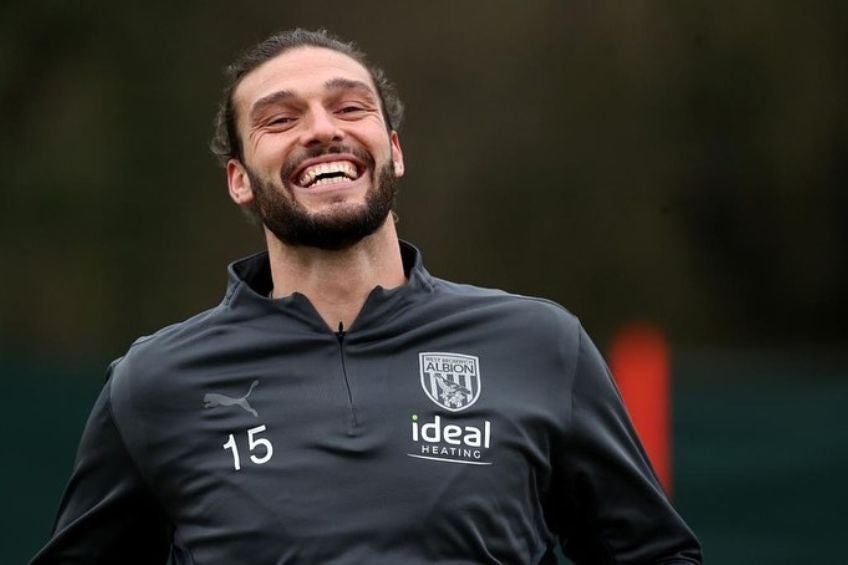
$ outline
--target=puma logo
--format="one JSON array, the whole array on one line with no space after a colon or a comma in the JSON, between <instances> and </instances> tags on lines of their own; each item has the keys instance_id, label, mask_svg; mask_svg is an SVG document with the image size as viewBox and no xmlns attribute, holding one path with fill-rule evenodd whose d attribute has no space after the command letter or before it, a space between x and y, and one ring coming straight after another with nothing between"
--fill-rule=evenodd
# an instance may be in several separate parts
<instances>
[{"instance_id":1,"label":"puma logo","mask_svg":"<svg viewBox=\"0 0 848 565\"><path fill-rule=\"evenodd\" d=\"M211 408L219 406L228 406L237 405L255 417L258 417L258 413L249 403L247 399L259 382L258 380L254 380L246 394L239 398L234 398L218 393L209 393L205 394L203 400L204 408Z\"/></svg>"}]
</instances>

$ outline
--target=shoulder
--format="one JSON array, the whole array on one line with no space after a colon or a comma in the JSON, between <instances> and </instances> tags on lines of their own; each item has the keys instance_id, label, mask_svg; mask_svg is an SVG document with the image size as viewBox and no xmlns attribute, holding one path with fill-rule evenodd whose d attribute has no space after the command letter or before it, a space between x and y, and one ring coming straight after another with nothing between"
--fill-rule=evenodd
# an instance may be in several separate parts
<instances>
[{"instance_id":1,"label":"shoulder","mask_svg":"<svg viewBox=\"0 0 848 565\"><path fill-rule=\"evenodd\" d=\"M131 399L134 406L142 403L151 395L161 397L173 380L171 376L199 351L209 350L214 346L215 336L223 331L222 318L225 314L225 309L220 305L178 323L167 326L152 334L140 337L134 341L123 357L114 361L110 367L110 375L113 403L117 406L125 405Z\"/></svg>"},{"instance_id":2,"label":"shoulder","mask_svg":"<svg viewBox=\"0 0 848 565\"><path fill-rule=\"evenodd\" d=\"M576 344L580 330L580 322L578 317L557 302L545 298L516 294L502 290L452 282L433 277L434 302L446 309L451 309L468 314L478 313L489 322L501 325L508 325L514 331L520 331L529 337L538 336L546 341L552 338L559 341L563 340Z\"/></svg>"}]
</instances>

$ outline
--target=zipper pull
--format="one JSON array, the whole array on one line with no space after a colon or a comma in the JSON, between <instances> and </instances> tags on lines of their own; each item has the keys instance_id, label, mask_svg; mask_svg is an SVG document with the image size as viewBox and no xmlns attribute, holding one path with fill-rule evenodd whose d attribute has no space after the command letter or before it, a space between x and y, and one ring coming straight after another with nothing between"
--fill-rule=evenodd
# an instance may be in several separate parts
<instances>
[{"instance_id":1,"label":"zipper pull","mask_svg":"<svg viewBox=\"0 0 848 565\"><path fill-rule=\"evenodd\" d=\"M338 330L336 334L337 337L340 343L342 342L346 333L344 329L343 323L340 321L338 326Z\"/></svg>"}]
</instances>

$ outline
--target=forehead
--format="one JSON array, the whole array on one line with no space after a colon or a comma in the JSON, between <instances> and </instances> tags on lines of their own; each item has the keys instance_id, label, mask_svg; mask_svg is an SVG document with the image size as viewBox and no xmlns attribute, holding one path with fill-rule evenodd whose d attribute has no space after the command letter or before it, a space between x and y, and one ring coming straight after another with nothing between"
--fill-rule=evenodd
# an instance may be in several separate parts
<instances>
[{"instance_id":1,"label":"forehead","mask_svg":"<svg viewBox=\"0 0 848 565\"><path fill-rule=\"evenodd\" d=\"M327 82L333 79L342 78L363 82L371 87L376 95L376 90L368 70L361 64L345 54L326 48L308 46L291 49L267 61L244 76L234 93L234 100L237 107L249 107L255 101L270 94L285 90L304 97L320 94Z\"/></svg>"}]
</instances>

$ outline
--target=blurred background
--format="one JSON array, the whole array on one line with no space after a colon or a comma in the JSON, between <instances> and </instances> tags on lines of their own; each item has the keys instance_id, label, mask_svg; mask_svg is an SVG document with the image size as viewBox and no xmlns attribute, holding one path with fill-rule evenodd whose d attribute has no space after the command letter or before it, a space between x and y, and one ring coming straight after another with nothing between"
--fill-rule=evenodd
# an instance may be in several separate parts
<instances>
[{"instance_id":1,"label":"blurred background","mask_svg":"<svg viewBox=\"0 0 848 565\"><path fill-rule=\"evenodd\" d=\"M245 221L227 198L224 176L207 148L225 67L240 51L281 28L323 26L359 44L397 83L408 110L401 134L407 167L399 202L400 234L421 248L430 271L436 276L555 299L577 315L605 352L622 326L646 322L667 336L671 358L674 501L703 542L708 562L722 564L838 562L848 499L848 430L843 417L848 391L848 33L848 4L841 2L580 2L566 1L288 2L6 2L0 6L0 150L3 160L0 230L0 364L3 428L0 562L23 563L45 541L73 461L77 440L110 360L121 355L135 338L215 305L223 295L226 263L263 248L259 232Z\"/></svg>"}]
</instances>

